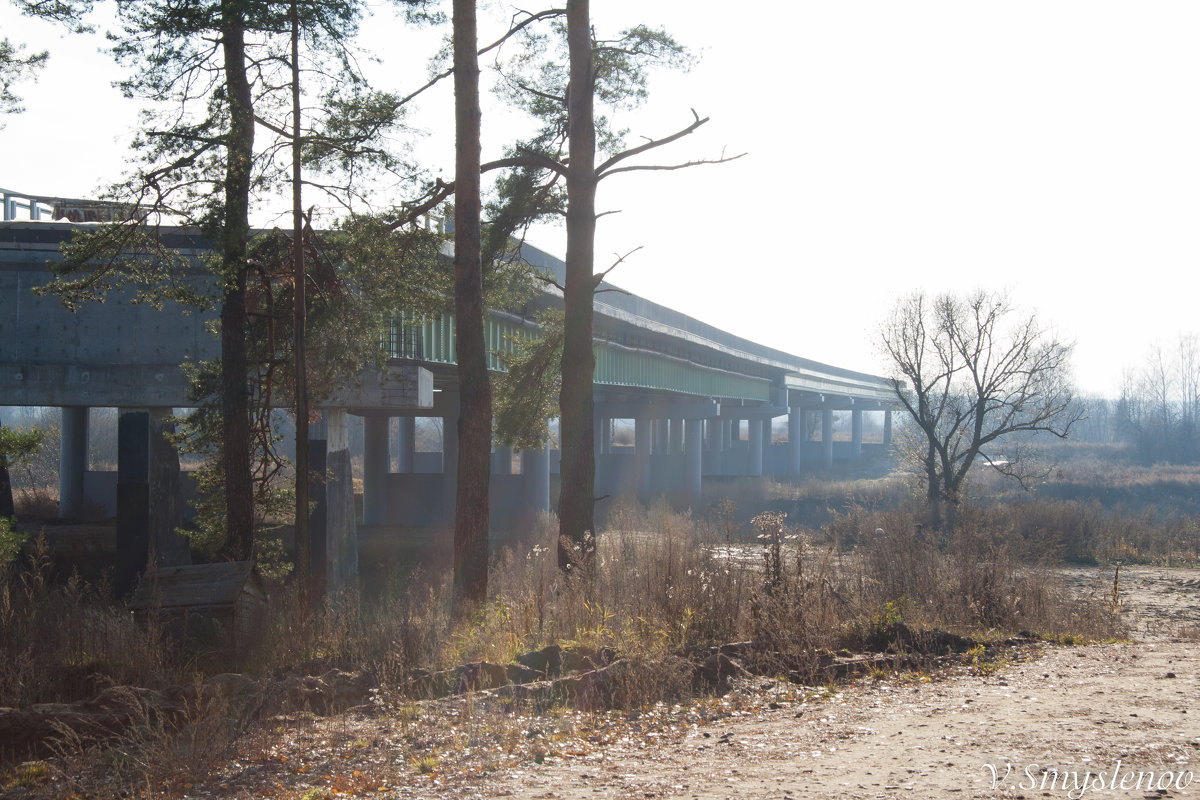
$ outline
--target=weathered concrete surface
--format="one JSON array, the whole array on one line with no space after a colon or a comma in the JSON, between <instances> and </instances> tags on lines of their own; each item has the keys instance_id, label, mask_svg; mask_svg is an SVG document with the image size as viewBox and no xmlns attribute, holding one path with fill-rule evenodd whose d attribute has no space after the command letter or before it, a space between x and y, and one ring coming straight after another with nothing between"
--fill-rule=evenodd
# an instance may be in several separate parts
<instances>
[{"instance_id":1,"label":"weathered concrete surface","mask_svg":"<svg viewBox=\"0 0 1200 800\"><path fill-rule=\"evenodd\" d=\"M81 406L103 407L124 406L178 407L188 405L186 380L180 366L183 362L213 359L219 354L219 342L205 327L215 313L186 312L181 306L168 302L160 310L134 302L131 292L112 292L104 302L89 303L72 313L55 296L39 296L33 289L50 283L54 276L46 262L59 260L58 247L68 237L71 226L52 223L27 223L25 227L8 223L0 234L0 313L0 405ZM213 280L201 273L185 279L201 290Z\"/></svg>"}]
</instances>

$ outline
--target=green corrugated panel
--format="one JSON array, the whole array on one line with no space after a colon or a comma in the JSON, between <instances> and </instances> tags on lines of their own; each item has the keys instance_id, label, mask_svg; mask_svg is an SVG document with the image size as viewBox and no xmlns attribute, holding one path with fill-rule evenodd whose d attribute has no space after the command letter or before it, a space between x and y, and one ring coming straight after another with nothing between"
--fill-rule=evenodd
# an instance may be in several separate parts
<instances>
[{"instance_id":1,"label":"green corrugated panel","mask_svg":"<svg viewBox=\"0 0 1200 800\"><path fill-rule=\"evenodd\" d=\"M701 396L766 401L770 398L770 382L766 379L744 376L655 355L646 351L630 350L601 342L595 347L596 364L593 380L596 384L665 390ZM419 332L420 352L414 354L421 360L452 365L455 361L453 317L447 314L432 320L417 320L407 314L403 314L393 323ZM536 331L507 319L489 315L485 327L485 343L488 350L488 368L495 371L502 371L498 350L511 353L515 347L510 337L530 339L538 335Z\"/></svg>"},{"instance_id":2,"label":"green corrugated panel","mask_svg":"<svg viewBox=\"0 0 1200 800\"><path fill-rule=\"evenodd\" d=\"M596 346L596 365L594 380L596 384L667 390L702 396L767 401L770 397L770 382L765 379L739 375L653 355L644 351L633 351L606 344Z\"/></svg>"}]
</instances>

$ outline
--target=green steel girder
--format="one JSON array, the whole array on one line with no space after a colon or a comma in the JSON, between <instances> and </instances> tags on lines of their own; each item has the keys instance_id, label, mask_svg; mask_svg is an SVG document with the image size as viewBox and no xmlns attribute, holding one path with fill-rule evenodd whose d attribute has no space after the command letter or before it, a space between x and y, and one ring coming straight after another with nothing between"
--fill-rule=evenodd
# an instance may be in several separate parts
<instances>
[{"instance_id":1,"label":"green steel girder","mask_svg":"<svg viewBox=\"0 0 1200 800\"><path fill-rule=\"evenodd\" d=\"M593 382L599 385L661 390L698 396L760 401L770 400L771 380L703 366L681 359L647 350L624 347L610 342L598 341L595 345L596 363ZM455 363L454 319L447 314L431 319L420 319L402 314L394 323L388 347L389 356L450 365ZM490 312L485 325L485 343L488 350L488 365L490 370L503 371L500 354L514 350L514 339L538 337L539 333L535 325L507 315Z\"/></svg>"}]
</instances>

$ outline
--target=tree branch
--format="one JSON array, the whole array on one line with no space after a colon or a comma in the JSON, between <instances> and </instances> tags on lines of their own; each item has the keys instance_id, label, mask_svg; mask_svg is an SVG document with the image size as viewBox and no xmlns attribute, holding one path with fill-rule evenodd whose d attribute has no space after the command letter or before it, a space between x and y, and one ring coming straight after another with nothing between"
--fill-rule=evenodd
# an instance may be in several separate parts
<instances>
[{"instance_id":1,"label":"tree branch","mask_svg":"<svg viewBox=\"0 0 1200 800\"><path fill-rule=\"evenodd\" d=\"M640 245L624 255L618 256L616 261L611 266L604 270L593 275L593 288L598 287L601 282L614 270L630 256L642 249L645 245Z\"/></svg>"},{"instance_id":2,"label":"tree branch","mask_svg":"<svg viewBox=\"0 0 1200 800\"><path fill-rule=\"evenodd\" d=\"M541 20L565 15L565 8L554 8L531 14L525 19L518 23L510 24L510 29L496 41L479 50L477 54L481 56L500 46L519 32L533 23ZM398 101L396 106L403 106L444 79L450 77L453 73L452 67L438 73L420 87ZM514 20L519 14L513 16Z\"/></svg>"},{"instance_id":3,"label":"tree branch","mask_svg":"<svg viewBox=\"0 0 1200 800\"><path fill-rule=\"evenodd\" d=\"M611 172L620 171L612 169L617 163L640 154L673 142L690 134L709 121L708 117L701 119L693 108L694 121L690 125L662 139L650 140L639 146L626 150L611 157L597 167L595 173L598 180L604 177Z\"/></svg>"},{"instance_id":4,"label":"tree branch","mask_svg":"<svg viewBox=\"0 0 1200 800\"><path fill-rule=\"evenodd\" d=\"M454 194L455 188L454 181L446 182L439 178L431 189L426 191L426 198L404 207L404 213L390 223L390 228L394 230L411 223L421 216L427 213ZM541 154L530 153L496 160L481 165L481 173L485 173L498 169L520 167L531 167L549 170L565 176L567 168L562 164Z\"/></svg>"},{"instance_id":5,"label":"tree branch","mask_svg":"<svg viewBox=\"0 0 1200 800\"><path fill-rule=\"evenodd\" d=\"M612 169L599 176L600 178L607 177L616 173L638 171L674 171L700 165L729 163L743 157L747 153L743 153L736 156L722 157L715 159L700 159L672 165L631 165Z\"/></svg>"}]
</instances>

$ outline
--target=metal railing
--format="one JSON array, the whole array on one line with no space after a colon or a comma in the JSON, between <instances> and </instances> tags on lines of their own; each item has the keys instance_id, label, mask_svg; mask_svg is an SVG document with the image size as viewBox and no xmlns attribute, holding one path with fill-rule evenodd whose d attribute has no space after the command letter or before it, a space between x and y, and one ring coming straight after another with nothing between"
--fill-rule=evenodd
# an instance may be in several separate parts
<instances>
[{"instance_id":1,"label":"metal railing","mask_svg":"<svg viewBox=\"0 0 1200 800\"><path fill-rule=\"evenodd\" d=\"M57 198L44 198L0 188L0 201L3 207L3 221L10 221L25 219L35 221L54 218L54 211Z\"/></svg>"}]
</instances>

